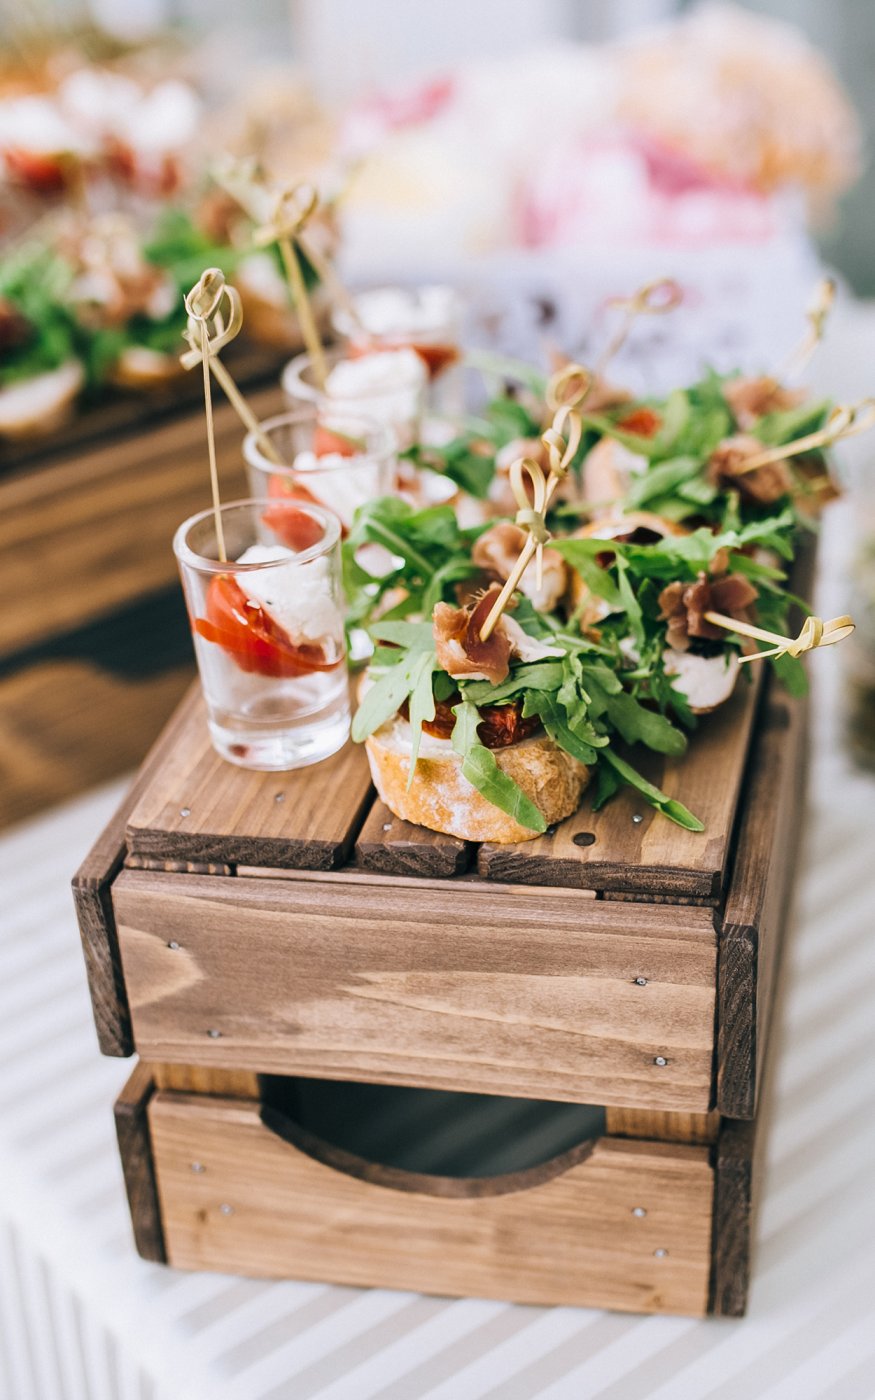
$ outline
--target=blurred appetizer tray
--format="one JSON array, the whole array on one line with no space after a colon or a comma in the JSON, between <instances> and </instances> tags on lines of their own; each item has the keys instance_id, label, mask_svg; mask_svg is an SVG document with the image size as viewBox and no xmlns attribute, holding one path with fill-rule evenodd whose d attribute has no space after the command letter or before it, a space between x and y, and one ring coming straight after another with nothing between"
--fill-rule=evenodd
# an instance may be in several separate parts
<instances>
[{"instance_id":1,"label":"blurred appetizer tray","mask_svg":"<svg viewBox=\"0 0 875 1400\"><path fill-rule=\"evenodd\" d=\"M62 433L37 444L0 447L0 588L13 603L0 617L0 826L134 766L182 695L192 673L190 636L170 542L177 524L205 504L202 386L198 377L189 397L139 396L85 412ZM227 404L217 400L217 445L224 497L246 494L239 420ZM271 386L250 394L257 413L266 415L282 406L273 359ZM263 381L268 362L259 358L256 382Z\"/></svg>"}]
</instances>

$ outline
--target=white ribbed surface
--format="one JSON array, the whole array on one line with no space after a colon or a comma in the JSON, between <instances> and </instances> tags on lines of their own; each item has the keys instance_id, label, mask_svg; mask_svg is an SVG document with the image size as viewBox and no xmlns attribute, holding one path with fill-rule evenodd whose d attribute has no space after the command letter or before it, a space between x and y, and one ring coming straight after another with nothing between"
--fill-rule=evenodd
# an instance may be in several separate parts
<instances>
[{"instance_id":1,"label":"white ribbed surface","mask_svg":"<svg viewBox=\"0 0 875 1400\"><path fill-rule=\"evenodd\" d=\"M8 1400L487 1400L871 1400L875 1387L873 1153L875 1149L875 1085L871 1004L875 981L872 880L875 786L845 771L834 755L816 759L798 918L790 940L777 1083L750 1316L741 1322L629 1317L568 1309L549 1310L294 1283L268 1284L216 1276L179 1275L138 1260L132 1248L110 1106L131 1065L98 1057L68 886L69 876L121 793L121 784L91 795L0 840L3 920L0 953L0 1398ZM834 708L826 692L819 695L817 734L829 735ZM833 666L836 654L814 658L821 677Z\"/></svg>"}]
</instances>

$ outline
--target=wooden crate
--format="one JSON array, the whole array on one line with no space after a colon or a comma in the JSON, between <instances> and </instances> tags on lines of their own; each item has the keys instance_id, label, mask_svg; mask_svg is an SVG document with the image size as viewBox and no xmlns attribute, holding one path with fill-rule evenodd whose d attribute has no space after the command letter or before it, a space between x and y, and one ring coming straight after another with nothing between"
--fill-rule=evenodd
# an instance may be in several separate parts
<instances>
[{"instance_id":1,"label":"wooden crate","mask_svg":"<svg viewBox=\"0 0 875 1400\"><path fill-rule=\"evenodd\" d=\"M137 1245L144 1257L188 1269L398 1288L452 1296L483 1296L525 1303L605 1307L636 1312L741 1315L745 1304L750 1248L751 1126L720 1122L718 1117L637 1113L412 1090L363 1091L362 1086L275 1080L181 1066L140 1064L116 1105L117 1126Z\"/></svg>"},{"instance_id":2,"label":"wooden crate","mask_svg":"<svg viewBox=\"0 0 875 1400\"><path fill-rule=\"evenodd\" d=\"M477 849L395 821L373 796L364 753L351 745L314 772L260 775L224 764L209 748L200 698L192 694L147 761L132 794L77 876L75 887L100 1044L106 1053L234 1070L368 1081L662 1111L754 1116L775 961L798 824L802 708L781 695L750 690L701 728L683 762L660 761L654 774L669 791L682 792L709 825L704 836L694 837L641 810L629 792L595 816L587 803L552 835L515 847ZM749 762L747 741L760 705Z\"/></svg>"},{"instance_id":3,"label":"wooden crate","mask_svg":"<svg viewBox=\"0 0 875 1400\"><path fill-rule=\"evenodd\" d=\"M0 447L0 592L16 603L0 611L0 827L134 766L176 706L194 670L171 539L184 518L210 502L205 433L198 383L186 381L170 395L122 399L90 411L47 442ZM224 494L229 500L246 492L241 446L243 430L234 412L217 396L217 447ZM252 394L252 405L261 416L278 410L282 397L275 383ZM257 385L277 376L274 358L244 363L244 377Z\"/></svg>"}]
</instances>

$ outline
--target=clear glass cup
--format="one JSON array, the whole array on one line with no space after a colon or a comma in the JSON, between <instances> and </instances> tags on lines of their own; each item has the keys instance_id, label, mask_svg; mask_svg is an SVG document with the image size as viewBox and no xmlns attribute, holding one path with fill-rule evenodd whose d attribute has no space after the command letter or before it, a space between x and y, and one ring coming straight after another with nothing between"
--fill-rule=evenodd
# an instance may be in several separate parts
<instances>
[{"instance_id":1,"label":"clear glass cup","mask_svg":"<svg viewBox=\"0 0 875 1400\"><path fill-rule=\"evenodd\" d=\"M287 770L312 764L338 751L349 736L350 711L340 559L340 523L334 514L304 502L296 504L297 534L293 540L290 513L285 512L282 535L265 522L265 501L245 500L224 505L220 510L228 562L220 562L215 516L210 508L181 524L173 540L189 614L212 743L222 757L240 766L262 770Z\"/></svg>"},{"instance_id":2,"label":"clear glass cup","mask_svg":"<svg viewBox=\"0 0 875 1400\"><path fill-rule=\"evenodd\" d=\"M448 285L424 285L416 287L379 287L360 292L352 298L352 308L336 306L332 319L334 328L346 342L352 356L407 347L414 350L424 362L431 383L445 376L461 357L461 333L462 305L458 294Z\"/></svg>"},{"instance_id":3,"label":"clear glass cup","mask_svg":"<svg viewBox=\"0 0 875 1400\"><path fill-rule=\"evenodd\" d=\"M295 408L305 404L317 404L324 424L330 427L332 413L344 416L359 414L373 419L394 432L397 445L402 451L417 441L424 407L428 376L424 363L409 347L353 358L343 348L326 351L327 378L324 388L320 385L310 354L301 354L287 364L281 376L282 387L290 407Z\"/></svg>"},{"instance_id":4,"label":"clear glass cup","mask_svg":"<svg viewBox=\"0 0 875 1400\"><path fill-rule=\"evenodd\" d=\"M302 501L321 506L337 515L344 537L350 529L356 509L367 502L397 492L397 456L393 432L370 417L330 411L327 418L318 404L312 403L259 423L260 436L250 432L243 442L251 495L271 501L263 518L282 540L284 511L290 510L294 535L296 504ZM273 448L274 458L267 455L264 440Z\"/></svg>"}]
</instances>

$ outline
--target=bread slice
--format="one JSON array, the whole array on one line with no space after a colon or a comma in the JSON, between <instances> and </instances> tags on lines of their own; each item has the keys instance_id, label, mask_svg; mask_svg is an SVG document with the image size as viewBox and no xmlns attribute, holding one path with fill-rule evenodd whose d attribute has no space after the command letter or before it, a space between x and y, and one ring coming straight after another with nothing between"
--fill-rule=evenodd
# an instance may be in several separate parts
<instances>
[{"instance_id":1,"label":"bread slice","mask_svg":"<svg viewBox=\"0 0 875 1400\"><path fill-rule=\"evenodd\" d=\"M146 390L163 387L183 377L185 373L178 356L154 350L142 345L131 345L124 349L113 367L110 378L117 387Z\"/></svg>"},{"instance_id":2,"label":"bread slice","mask_svg":"<svg viewBox=\"0 0 875 1400\"><path fill-rule=\"evenodd\" d=\"M380 798L398 818L466 840L505 844L533 839L538 833L522 825L482 796L461 773L462 760L448 741L423 735L414 780L408 791L407 783L411 758L411 727L398 715L365 740L372 776ZM500 769L510 776L542 813L548 827L575 812L589 778L589 769L557 746L545 733L493 752Z\"/></svg>"},{"instance_id":3,"label":"bread slice","mask_svg":"<svg viewBox=\"0 0 875 1400\"><path fill-rule=\"evenodd\" d=\"M0 390L0 438L19 440L42 437L63 426L72 413L76 398L85 381L84 368L78 360L69 360L54 370L25 379L13 382Z\"/></svg>"}]
</instances>

